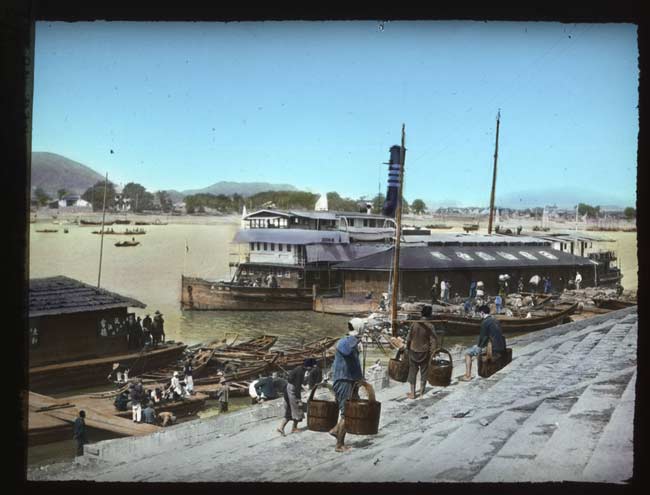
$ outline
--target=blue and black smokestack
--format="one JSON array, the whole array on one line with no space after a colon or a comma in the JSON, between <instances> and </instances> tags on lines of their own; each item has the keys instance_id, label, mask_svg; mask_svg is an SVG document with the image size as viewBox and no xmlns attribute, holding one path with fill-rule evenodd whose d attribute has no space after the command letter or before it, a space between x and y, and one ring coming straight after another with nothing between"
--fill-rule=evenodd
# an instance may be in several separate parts
<instances>
[{"instance_id":1,"label":"blue and black smokestack","mask_svg":"<svg viewBox=\"0 0 650 495\"><path fill-rule=\"evenodd\" d=\"M388 176L388 185L386 197L382 210L382 214L394 218L396 212L398 201L399 182L401 154L401 146L395 145L390 148L390 156Z\"/></svg>"}]
</instances>

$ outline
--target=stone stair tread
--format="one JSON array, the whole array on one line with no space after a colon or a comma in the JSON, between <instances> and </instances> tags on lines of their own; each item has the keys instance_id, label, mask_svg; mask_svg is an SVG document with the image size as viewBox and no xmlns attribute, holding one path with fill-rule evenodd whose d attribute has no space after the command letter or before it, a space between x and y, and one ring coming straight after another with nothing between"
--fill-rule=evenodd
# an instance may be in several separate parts
<instances>
[{"instance_id":1,"label":"stone stair tread","mask_svg":"<svg viewBox=\"0 0 650 495\"><path fill-rule=\"evenodd\" d=\"M528 463L529 467L525 468L527 481L567 481L580 479L575 473L581 473L591 457L600 435L609 419L620 394L616 397L610 397L599 388L598 384L592 384L586 388L568 414L562 416L556 423L557 428L548 441L544 450Z\"/></svg>"},{"instance_id":2,"label":"stone stair tread","mask_svg":"<svg viewBox=\"0 0 650 495\"><path fill-rule=\"evenodd\" d=\"M598 481L627 480L633 476L633 466L632 462L634 451L633 441L635 397L636 373L634 373L601 436L594 452L583 472L583 480L588 481Z\"/></svg>"}]
</instances>

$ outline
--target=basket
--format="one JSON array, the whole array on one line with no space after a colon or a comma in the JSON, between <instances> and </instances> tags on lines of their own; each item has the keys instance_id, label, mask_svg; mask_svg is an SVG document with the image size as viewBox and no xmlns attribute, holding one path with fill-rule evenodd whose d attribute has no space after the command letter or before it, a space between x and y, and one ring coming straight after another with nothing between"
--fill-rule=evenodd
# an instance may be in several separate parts
<instances>
[{"instance_id":1,"label":"basket","mask_svg":"<svg viewBox=\"0 0 650 495\"><path fill-rule=\"evenodd\" d=\"M354 384L353 393L357 386L363 386L368 393L369 399L347 399L345 407L345 432L360 435L366 435L377 434L381 409L381 403L375 400L375 394L371 385L364 381L360 381Z\"/></svg>"},{"instance_id":2,"label":"basket","mask_svg":"<svg viewBox=\"0 0 650 495\"><path fill-rule=\"evenodd\" d=\"M453 361L450 352L443 348L439 348L433 352L431 361L429 366L428 377L429 384L433 386L447 386L450 384L453 370ZM439 354L447 354L448 359L435 358Z\"/></svg>"},{"instance_id":3,"label":"basket","mask_svg":"<svg viewBox=\"0 0 650 495\"><path fill-rule=\"evenodd\" d=\"M405 354L402 354L402 359L399 359L400 351L398 351L396 357L389 360L388 369L388 374L390 378L396 381L403 383L407 381L409 370L409 363L407 358Z\"/></svg>"},{"instance_id":4,"label":"basket","mask_svg":"<svg viewBox=\"0 0 650 495\"><path fill-rule=\"evenodd\" d=\"M309 430L321 432L330 430L337 424L339 416L339 409L336 401L330 401L314 399L314 394L317 388L322 386L333 392L330 384L322 382L313 387L309 396L307 407L307 426Z\"/></svg>"},{"instance_id":5,"label":"basket","mask_svg":"<svg viewBox=\"0 0 650 495\"><path fill-rule=\"evenodd\" d=\"M504 353L495 358L493 355L491 358L486 355L481 355L477 358L478 366L478 372L479 376L486 378L492 375L510 363L512 359L512 348L506 348Z\"/></svg>"}]
</instances>

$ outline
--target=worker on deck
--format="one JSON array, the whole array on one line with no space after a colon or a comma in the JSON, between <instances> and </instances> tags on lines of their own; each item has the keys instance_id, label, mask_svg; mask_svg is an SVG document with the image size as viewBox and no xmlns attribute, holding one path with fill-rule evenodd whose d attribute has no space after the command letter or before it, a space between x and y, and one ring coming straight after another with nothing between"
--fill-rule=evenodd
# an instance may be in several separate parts
<instances>
[{"instance_id":1,"label":"worker on deck","mask_svg":"<svg viewBox=\"0 0 650 495\"><path fill-rule=\"evenodd\" d=\"M496 318L490 315L490 308L486 305L482 305L478 311L483 320L480 327L480 331L477 344L467 349L465 353L465 362L466 368L464 376L459 379L462 381L470 381L472 378L471 372L472 362L472 358L485 353L489 341L492 343L492 348L493 356L497 356L505 352L506 345L499 322Z\"/></svg>"},{"instance_id":2,"label":"worker on deck","mask_svg":"<svg viewBox=\"0 0 650 495\"><path fill-rule=\"evenodd\" d=\"M575 282L576 290L580 290L580 286L582 281L582 277L580 273L578 272L576 273Z\"/></svg>"},{"instance_id":3,"label":"worker on deck","mask_svg":"<svg viewBox=\"0 0 650 495\"><path fill-rule=\"evenodd\" d=\"M173 395L174 400L182 399L184 396L183 389L180 382L179 375L178 371L174 371L170 383L169 387Z\"/></svg>"},{"instance_id":4,"label":"worker on deck","mask_svg":"<svg viewBox=\"0 0 650 495\"><path fill-rule=\"evenodd\" d=\"M117 396L114 401L114 407L119 411L127 411L128 408L129 394L126 390Z\"/></svg>"},{"instance_id":5,"label":"worker on deck","mask_svg":"<svg viewBox=\"0 0 650 495\"><path fill-rule=\"evenodd\" d=\"M143 336L143 344L146 345L151 343L151 334L152 320L149 314L146 314L145 318L142 320Z\"/></svg>"},{"instance_id":6,"label":"worker on deck","mask_svg":"<svg viewBox=\"0 0 650 495\"><path fill-rule=\"evenodd\" d=\"M88 443L86 431L85 418L86 415L84 410L80 410L78 416L75 420L73 426L73 439L75 439L77 444L77 450L76 452L77 456L82 456L84 452L83 451L83 445Z\"/></svg>"},{"instance_id":7,"label":"worker on deck","mask_svg":"<svg viewBox=\"0 0 650 495\"><path fill-rule=\"evenodd\" d=\"M538 287L541 280L539 275L535 274L529 279L530 291L532 293L537 293L538 291Z\"/></svg>"},{"instance_id":8,"label":"worker on deck","mask_svg":"<svg viewBox=\"0 0 650 495\"><path fill-rule=\"evenodd\" d=\"M130 397L132 408L132 418L133 422L140 423L141 421L142 408L141 405L144 399L144 391L142 383L139 379L138 382L130 384Z\"/></svg>"},{"instance_id":9,"label":"worker on deck","mask_svg":"<svg viewBox=\"0 0 650 495\"><path fill-rule=\"evenodd\" d=\"M438 288L438 280L437 276L436 276L430 290L431 294L431 303L432 305L436 303L437 301L438 296L437 292Z\"/></svg>"},{"instance_id":10,"label":"worker on deck","mask_svg":"<svg viewBox=\"0 0 650 495\"><path fill-rule=\"evenodd\" d=\"M163 412L158 413L157 418L163 428L164 427L169 426L175 423L177 418L171 412L163 411Z\"/></svg>"},{"instance_id":11,"label":"worker on deck","mask_svg":"<svg viewBox=\"0 0 650 495\"><path fill-rule=\"evenodd\" d=\"M351 448L344 445L344 441L346 433L344 416L346 403L349 399L358 397L355 391L355 385L357 381L363 380L363 375L359 355L359 346L364 329L363 325L353 326L349 321L348 326L349 330L348 335L340 339L335 346L335 356L333 366L333 390L335 394L340 413L340 418L337 424L328 432L336 438L336 445L335 450L338 452L343 452Z\"/></svg>"},{"instance_id":12,"label":"worker on deck","mask_svg":"<svg viewBox=\"0 0 650 495\"><path fill-rule=\"evenodd\" d=\"M147 424L155 424L156 422L156 414L155 410L152 406L151 402L148 402L145 408L142 413L143 422Z\"/></svg>"},{"instance_id":13,"label":"worker on deck","mask_svg":"<svg viewBox=\"0 0 650 495\"><path fill-rule=\"evenodd\" d=\"M476 292L477 284L475 280L471 280L469 290L469 297L470 299L474 299L476 296Z\"/></svg>"},{"instance_id":14,"label":"worker on deck","mask_svg":"<svg viewBox=\"0 0 650 495\"><path fill-rule=\"evenodd\" d=\"M420 396L423 396L425 392L429 366L432 351L437 347L437 337L431 323L424 321L418 321L411 326L406 342L406 347L409 364L409 372L407 380L410 385L410 392L406 394L408 398L413 399L417 398L416 389L416 384L418 369L420 373ZM428 305L424 305L421 311L421 315L424 320L431 318L432 312L432 307Z\"/></svg>"},{"instance_id":15,"label":"worker on deck","mask_svg":"<svg viewBox=\"0 0 650 495\"><path fill-rule=\"evenodd\" d=\"M187 392L191 395L195 394L194 393L193 376L192 377L193 370L190 358L185 362L184 369L183 369Z\"/></svg>"},{"instance_id":16,"label":"worker on deck","mask_svg":"<svg viewBox=\"0 0 650 495\"><path fill-rule=\"evenodd\" d=\"M218 376L220 376L219 386L217 392L217 396L219 403L219 408L220 412L227 412L228 408L229 398L229 386L223 373L219 371Z\"/></svg>"}]
</instances>

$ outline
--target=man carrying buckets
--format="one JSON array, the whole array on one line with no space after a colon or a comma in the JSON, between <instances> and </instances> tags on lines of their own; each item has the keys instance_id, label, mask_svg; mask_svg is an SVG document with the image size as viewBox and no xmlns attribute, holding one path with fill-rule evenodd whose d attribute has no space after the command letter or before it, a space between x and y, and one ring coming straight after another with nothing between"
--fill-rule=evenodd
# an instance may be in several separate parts
<instances>
[{"instance_id":1,"label":"man carrying buckets","mask_svg":"<svg viewBox=\"0 0 650 495\"><path fill-rule=\"evenodd\" d=\"M406 342L406 346L409 364L409 372L407 380L411 389L406 398L414 399L417 397L416 392L416 383L418 368L420 372L420 396L424 396L426 385L429 365L431 358L431 353L437 346L437 337L431 323L422 321L418 321L411 326ZM433 308L429 305L425 305L421 311L422 318L426 320L431 318Z\"/></svg>"},{"instance_id":2,"label":"man carrying buckets","mask_svg":"<svg viewBox=\"0 0 650 495\"><path fill-rule=\"evenodd\" d=\"M335 356L333 366L333 390L335 394L340 413L340 418L336 426L328 432L337 439L335 450L338 452L348 451L351 447L343 445L346 433L344 415L345 407L347 400L352 398L355 383L359 380L363 379L358 347L361 341L360 335L363 331L359 326L355 327L348 322L349 331L347 336L340 339L335 346Z\"/></svg>"}]
</instances>

